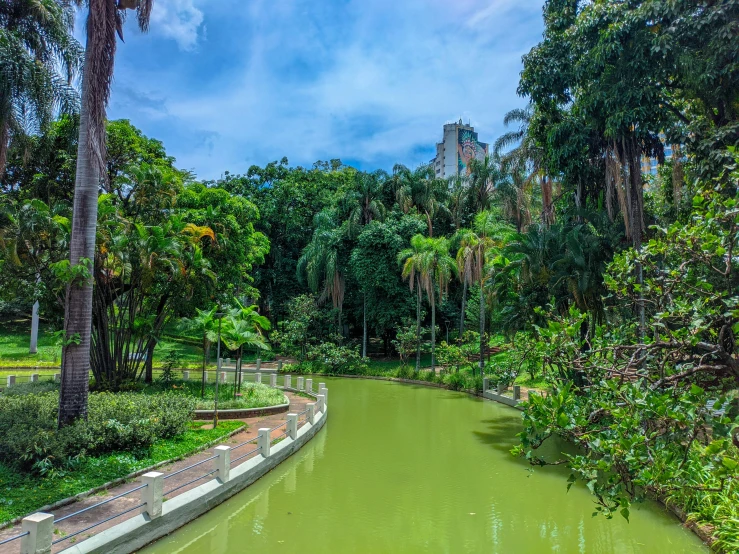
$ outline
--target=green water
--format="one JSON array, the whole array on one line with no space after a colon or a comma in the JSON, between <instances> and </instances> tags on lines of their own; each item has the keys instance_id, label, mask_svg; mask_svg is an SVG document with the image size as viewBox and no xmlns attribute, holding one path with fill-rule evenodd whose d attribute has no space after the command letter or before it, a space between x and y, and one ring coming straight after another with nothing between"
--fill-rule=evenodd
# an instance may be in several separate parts
<instances>
[{"instance_id":1,"label":"green water","mask_svg":"<svg viewBox=\"0 0 739 554\"><path fill-rule=\"evenodd\" d=\"M305 447L251 487L180 530L144 550L145 554L174 553L198 554L257 553L503 553L707 553L707 549L675 519L651 503L632 510L630 524L621 518L610 520L591 516L595 504L585 489L577 486L566 492L567 471L561 467L531 470L527 464L508 453L520 428L520 412L498 404L443 390L377 381L321 378L330 389L330 416L323 430Z\"/></svg>"}]
</instances>

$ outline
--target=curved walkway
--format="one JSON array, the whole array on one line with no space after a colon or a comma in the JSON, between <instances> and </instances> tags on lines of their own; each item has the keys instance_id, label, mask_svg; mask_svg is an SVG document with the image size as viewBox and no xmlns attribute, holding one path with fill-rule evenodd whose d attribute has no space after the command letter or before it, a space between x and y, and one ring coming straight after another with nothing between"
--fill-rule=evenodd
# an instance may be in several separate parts
<instances>
[{"instance_id":1,"label":"curved walkway","mask_svg":"<svg viewBox=\"0 0 739 554\"><path fill-rule=\"evenodd\" d=\"M138 505L141 501L138 492L127 496L113 500L109 503L54 525L54 537L55 541ZM291 405L287 412L265 416L242 419L248 428L224 440L218 444L233 445L243 443L257 438L259 428L274 428L286 422L288 413L298 413L304 411L313 400L285 391ZM131 481L111 488L50 512L54 514L55 520L131 490L141 485L141 476ZM165 490L178 489L167 496L168 500L204 483L200 480L190 483L210 467L207 463L173 476L166 481ZM134 510L97 526L88 531L54 545L52 552L58 552L139 514L140 510ZM179 461L159 467L155 470L166 475L181 470L213 455L212 447ZM20 542L15 541L6 545L0 546L0 554L18 554ZM21 531L19 525L0 531L0 540L17 534ZM277 437L285 430L281 428L272 432L273 439ZM248 459L258 454L254 453L243 459Z\"/></svg>"}]
</instances>

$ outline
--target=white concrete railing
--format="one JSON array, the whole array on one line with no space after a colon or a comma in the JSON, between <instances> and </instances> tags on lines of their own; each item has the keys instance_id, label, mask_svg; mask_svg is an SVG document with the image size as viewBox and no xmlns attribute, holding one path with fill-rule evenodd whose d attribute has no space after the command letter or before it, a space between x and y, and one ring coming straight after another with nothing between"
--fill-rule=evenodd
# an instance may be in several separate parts
<instances>
[{"instance_id":1,"label":"white concrete railing","mask_svg":"<svg viewBox=\"0 0 739 554\"><path fill-rule=\"evenodd\" d=\"M120 540L131 533L131 519L137 519L136 523L141 526L151 525L168 512L174 502L164 503L165 497L176 491L210 477L209 481L181 495L185 496L201 488L203 493L218 498L218 487L229 488L217 504L209 503L206 511L254 481L252 474L262 475L292 453L291 447L300 448L324 423L327 410L327 388L320 382L318 394L310 393L316 400L299 413L288 413L285 422L273 428L259 428L257 437L232 447L227 445L219 445L213 449L214 455L172 473L148 472L141 477L142 484L130 490L55 520L54 514L40 512L29 515L22 520L21 533L0 541L0 545L20 541L20 553L50 553L53 547L118 517L138 510L140 515L116 525L63 551L76 552L105 552L109 550L129 551ZM140 501L133 507L54 540L54 525L139 491ZM212 461L212 470L169 490L165 490L165 483L170 478L201 466ZM150 542L172 530L170 523L159 535L156 527L150 531ZM237 457L231 458L233 453L244 446L255 443L256 447ZM247 475L242 488L229 487L235 477ZM291 389L291 375L285 375L283 389ZM193 494L192 503L202 503L202 495ZM273 438L272 433L284 426L286 431ZM179 527L204 512L204 510L175 526ZM231 464L249 458L234 468ZM136 543L131 552L144 545ZM195 512L189 509L187 518ZM144 536L147 531L136 531ZM302 376L297 380L302 386ZM171 510L183 508L179 505Z\"/></svg>"}]
</instances>

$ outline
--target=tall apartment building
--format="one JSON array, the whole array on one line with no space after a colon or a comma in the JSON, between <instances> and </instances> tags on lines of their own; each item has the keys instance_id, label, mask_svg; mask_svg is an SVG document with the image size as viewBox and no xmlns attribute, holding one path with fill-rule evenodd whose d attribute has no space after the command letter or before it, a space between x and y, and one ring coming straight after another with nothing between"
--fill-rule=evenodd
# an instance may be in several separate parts
<instances>
[{"instance_id":1,"label":"tall apartment building","mask_svg":"<svg viewBox=\"0 0 739 554\"><path fill-rule=\"evenodd\" d=\"M443 128L443 141L436 144L436 157L429 161L435 171L436 177L443 178L469 174L469 163L474 159L482 160L488 152L488 144L479 142L478 135L473 126L463 124L461 119L456 123L445 124Z\"/></svg>"}]
</instances>

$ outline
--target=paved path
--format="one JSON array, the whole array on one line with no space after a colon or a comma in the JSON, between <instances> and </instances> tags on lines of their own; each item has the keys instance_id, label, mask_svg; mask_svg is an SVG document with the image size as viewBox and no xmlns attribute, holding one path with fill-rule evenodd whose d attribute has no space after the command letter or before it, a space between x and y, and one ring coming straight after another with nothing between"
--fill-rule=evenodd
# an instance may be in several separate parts
<instances>
[{"instance_id":1,"label":"paved path","mask_svg":"<svg viewBox=\"0 0 739 554\"><path fill-rule=\"evenodd\" d=\"M165 474L164 490L166 499L170 499L204 483L213 476L191 482L214 469L213 462L209 461L169 478L165 476L213 456L213 447L185 459L155 469ZM54 541L59 540L140 504L140 493L137 491L55 525ZM285 392L290 401L290 408L287 412L266 416L241 419L248 425L247 429L219 443L234 447L257 438L259 428L273 428L272 437L277 438L285 432L286 413L301 413L307 409L307 404L314 401L290 392ZM55 520L131 490L141 485L141 479L137 478L133 480L53 511ZM58 552L101 531L139 514L142 509L137 509L53 545L53 552ZM0 546L0 554L18 554L20 550L20 539ZM233 460L255 449L256 443L248 443L232 451L231 458ZM16 526L0 531L0 541L21 532L20 524ZM233 468L258 454L252 453L242 459L232 463ZM300 416L298 426L302 426L305 416Z\"/></svg>"}]
</instances>

